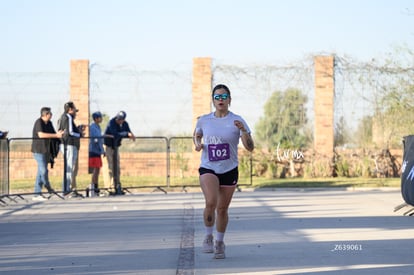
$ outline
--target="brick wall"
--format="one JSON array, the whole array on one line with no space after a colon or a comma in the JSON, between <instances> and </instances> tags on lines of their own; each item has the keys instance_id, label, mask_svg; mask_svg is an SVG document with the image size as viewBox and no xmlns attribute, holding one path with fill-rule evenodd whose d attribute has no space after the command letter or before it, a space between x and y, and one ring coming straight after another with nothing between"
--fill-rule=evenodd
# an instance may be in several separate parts
<instances>
[{"instance_id":1,"label":"brick wall","mask_svg":"<svg viewBox=\"0 0 414 275\"><path fill-rule=\"evenodd\" d=\"M208 57L203 58L194 58L193 61L192 91L193 113L193 130L196 124L197 118L201 115L208 113L212 111L211 93L212 87L212 60ZM200 152L193 151L191 158L193 163L200 164Z\"/></svg>"},{"instance_id":2,"label":"brick wall","mask_svg":"<svg viewBox=\"0 0 414 275\"><path fill-rule=\"evenodd\" d=\"M120 152L121 164L121 174L124 176L140 177L141 176L167 176L167 152ZM31 152L27 151L28 152L10 152L10 171L14 171L10 175L11 181L25 179L34 183L37 171L37 165ZM199 160L199 154L197 157L197 161L194 161L193 154L192 152L188 152L181 155L181 157L187 160L187 171L185 174L189 176L197 176L197 172ZM60 153L52 170L49 164L49 176L54 177L63 177L63 159ZM171 164L171 176L178 176L180 168L178 164L175 161L175 153L170 153ZM80 157L79 175L88 173L87 159L82 160ZM103 172L101 171L101 177Z\"/></svg>"},{"instance_id":3,"label":"brick wall","mask_svg":"<svg viewBox=\"0 0 414 275\"><path fill-rule=\"evenodd\" d=\"M193 129L195 125L197 120L200 115L205 114L211 112L211 88L212 77L211 62L211 58L194 58L193 61L192 89L193 115Z\"/></svg>"},{"instance_id":4,"label":"brick wall","mask_svg":"<svg viewBox=\"0 0 414 275\"><path fill-rule=\"evenodd\" d=\"M334 147L334 56L318 56L314 58L315 82L315 94L314 109L315 113L314 132L314 149L317 154L331 158L333 157Z\"/></svg>"},{"instance_id":5,"label":"brick wall","mask_svg":"<svg viewBox=\"0 0 414 275\"><path fill-rule=\"evenodd\" d=\"M70 65L70 98L75 104L79 111L77 114L75 122L78 125L82 124L89 125L89 60L71 60ZM88 150L81 150L79 153L79 162L80 160L79 168L82 169L81 173L86 173L88 168L87 168L88 154ZM81 139L81 148L88 148L88 139ZM89 130L87 126L86 130L85 135L89 137Z\"/></svg>"}]
</instances>

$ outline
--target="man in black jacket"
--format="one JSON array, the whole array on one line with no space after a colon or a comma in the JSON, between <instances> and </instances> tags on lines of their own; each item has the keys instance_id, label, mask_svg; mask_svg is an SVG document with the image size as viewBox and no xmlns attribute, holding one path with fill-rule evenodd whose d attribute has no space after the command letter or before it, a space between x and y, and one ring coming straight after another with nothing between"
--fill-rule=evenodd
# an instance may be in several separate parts
<instances>
[{"instance_id":1,"label":"man in black jacket","mask_svg":"<svg viewBox=\"0 0 414 275\"><path fill-rule=\"evenodd\" d=\"M73 197L77 197L81 196L76 190L76 178L78 170L78 154L80 146L80 137L82 137L85 127L81 125L77 127L74 121L76 117L78 110L73 102L71 101L64 104L64 112L60 118L58 123L59 127L59 130L65 130L62 138L62 142L60 146L60 150L64 158L65 168L66 171L62 185L62 189L64 194Z\"/></svg>"},{"instance_id":2,"label":"man in black jacket","mask_svg":"<svg viewBox=\"0 0 414 275\"><path fill-rule=\"evenodd\" d=\"M124 194L121 186L120 177L120 160L118 147L122 146L121 145L122 138L129 138L135 141L135 137L130 128L128 122L124 119L126 119L126 112L120 110L117 115L110 120L107 127L105 131L105 136L104 143L106 147L106 158L107 156L110 184L111 184L110 189L114 190L113 194L120 195Z\"/></svg>"},{"instance_id":3,"label":"man in black jacket","mask_svg":"<svg viewBox=\"0 0 414 275\"><path fill-rule=\"evenodd\" d=\"M5 139L7 137L8 131L1 131L0 129L0 139Z\"/></svg>"}]
</instances>

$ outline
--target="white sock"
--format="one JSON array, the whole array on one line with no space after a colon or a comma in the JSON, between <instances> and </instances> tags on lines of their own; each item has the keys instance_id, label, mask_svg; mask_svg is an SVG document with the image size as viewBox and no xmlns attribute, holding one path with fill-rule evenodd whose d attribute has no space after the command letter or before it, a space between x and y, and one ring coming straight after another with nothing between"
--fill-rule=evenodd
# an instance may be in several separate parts
<instances>
[{"instance_id":1,"label":"white sock","mask_svg":"<svg viewBox=\"0 0 414 275\"><path fill-rule=\"evenodd\" d=\"M207 226L205 227L206 231L206 235L212 235L213 233L214 226L209 226L211 227Z\"/></svg>"},{"instance_id":2,"label":"white sock","mask_svg":"<svg viewBox=\"0 0 414 275\"><path fill-rule=\"evenodd\" d=\"M216 240L219 241L223 241L224 239L224 234L226 233L222 232L217 232Z\"/></svg>"}]
</instances>

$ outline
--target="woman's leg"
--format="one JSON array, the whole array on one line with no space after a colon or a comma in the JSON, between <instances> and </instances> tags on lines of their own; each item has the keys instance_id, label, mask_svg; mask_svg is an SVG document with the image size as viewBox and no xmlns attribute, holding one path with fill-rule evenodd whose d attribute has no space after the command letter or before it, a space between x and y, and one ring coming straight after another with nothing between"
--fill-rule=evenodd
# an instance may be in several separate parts
<instances>
[{"instance_id":1,"label":"woman's leg","mask_svg":"<svg viewBox=\"0 0 414 275\"><path fill-rule=\"evenodd\" d=\"M218 200L219 188L219 181L216 175L207 173L200 175L200 183L205 199L205 207L203 217L205 228L206 233L205 237L203 241L203 246L202 251L205 253L214 253L213 235L213 231L215 222L215 217L216 217L215 213Z\"/></svg>"},{"instance_id":2,"label":"woman's leg","mask_svg":"<svg viewBox=\"0 0 414 275\"><path fill-rule=\"evenodd\" d=\"M224 235L227 227L228 221L228 209L236 186L220 186L218 205L217 203L217 212L216 225L217 233L214 254L216 259L225 259L225 252Z\"/></svg>"},{"instance_id":3,"label":"woman's leg","mask_svg":"<svg viewBox=\"0 0 414 275\"><path fill-rule=\"evenodd\" d=\"M92 170L92 183L97 185L98 184L100 169L99 167L94 167Z\"/></svg>"},{"instance_id":4,"label":"woman's leg","mask_svg":"<svg viewBox=\"0 0 414 275\"><path fill-rule=\"evenodd\" d=\"M236 188L236 186L226 186L224 187L220 187L219 192L217 207L217 214L216 225L217 231L218 233L222 233L224 234L226 230L228 222L228 209L232 199L232 197Z\"/></svg>"},{"instance_id":5,"label":"woman's leg","mask_svg":"<svg viewBox=\"0 0 414 275\"><path fill-rule=\"evenodd\" d=\"M200 182L201 188L203 192L205 200L205 207L203 216L204 218L204 222L205 226L209 227L214 226L215 222L215 212L217 205L219 196L219 192L220 188L219 185L219 181L216 175L207 173L200 176Z\"/></svg>"}]
</instances>

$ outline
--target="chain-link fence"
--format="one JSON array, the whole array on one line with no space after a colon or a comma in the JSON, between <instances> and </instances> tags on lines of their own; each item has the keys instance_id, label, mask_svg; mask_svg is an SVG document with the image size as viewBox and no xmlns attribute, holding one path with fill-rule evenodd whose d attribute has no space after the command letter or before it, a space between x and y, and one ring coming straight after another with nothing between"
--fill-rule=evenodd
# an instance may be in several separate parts
<instances>
[{"instance_id":1,"label":"chain-link fence","mask_svg":"<svg viewBox=\"0 0 414 275\"><path fill-rule=\"evenodd\" d=\"M394 97L383 98L394 91L407 91L407 95L413 93L414 69L403 59L382 62L371 60L367 62L356 61L348 57L335 56L335 110L334 114L335 132L336 148L341 156L337 160L341 161L342 169L346 168L343 161L346 155L359 158L359 163L363 163L367 157L370 164L375 163L374 158L389 146L399 150L397 141L405 135L411 134L414 129L411 125L412 118L407 114L389 121L385 117L390 108L397 105L383 104L393 101L405 104L407 111L414 105L408 97ZM120 110L126 110L129 124L135 135L152 137L191 136L192 130L192 68L175 68L163 70L144 70L131 65L111 67L93 63L90 67L90 112L100 110L108 118L112 117ZM297 89L307 96L306 111L306 121L311 130L314 122L314 109L321 106L314 106L314 56L305 56L304 58L282 64L225 64L214 60L212 85L223 83L230 87L233 97L230 108L234 112L244 117L255 135L257 122L264 116L263 106L275 91L283 92L291 88ZM0 77L0 92L2 96L0 115L0 129L9 131L9 138L32 137L33 122L40 116L39 111L42 106L50 106L55 114L61 114L64 102L69 99L69 72L29 72L25 73L1 72ZM185 185L188 178L197 175L191 164L196 163L194 154L191 150L190 141L184 140L171 140L171 162L165 164L178 168L165 181L172 185ZM252 173L259 176L270 175L278 177L282 174L272 165L282 165L275 160L275 148L271 148L271 155L263 156L261 152L254 152L253 159L257 162L268 162L270 171L261 173L255 168ZM365 136L361 135L362 130L372 129L370 140L383 138L377 148L361 141ZM285 168L291 177L305 174L294 172L295 168ZM316 162L309 153L304 155L314 167ZM355 154L346 150L350 148L360 150ZM294 150L297 148L278 148L282 150ZM367 117L371 120L371 124L365 124ZM51 119L56 126L57 116ZM16 170L11 170L9 174L16 174ZM302 167L296 171L303 171L307 168ZM351 173L351 175L362 175L363 173Z\"/></svg>"},{"instance_id":2,"label":"chain-link fence","mask_svg":"<svg viewBox=\"0 0 414 275\"><path fill-rule=\"evenodd\" d=\"M119 110L123 110L127 112L127 119L133 132L137 135L143 136L190 135L192 132L191 128L192 122L192 112L191 67L186 70L164 70L154 71L140 70L130 66L126 66L113 68L104 67L97 64L92 64L90 71L90 108L92 112L99 110L110 117L113 117Z\"/></svg>"},{"instance_id":3,"label":"chain-link fence","mask_svg":"<svg viewBox=\"0 0 414 275\"><path fill-rule=\"evenodd\" d=\"M189 136L192 132L192 67L151 71L130 66L109 67L93 63L90 67L90 112L99 110L111 118L120 110L126 110L131 127L138 136L175 136L180 135ZM233 96L231 110L243 116L255 132L255 125L264 114L263 107L274 91L283 92L290 88L298 89L307 97L306 110L306 120L311 126L314 121L314 72L313 55L302 59L283 64L236 65L232 64L223 64L217 61L213 63L213 85L223 83L229 85ZM347 130L348 139L345 143L356 143L351 134L356 131L366 117L371 117L386 107L380 100L381 96L393 89L402 89L413 84L413 69L395 64L379 64L373 61L367 62L360 62L344 57L335 56L335 108L334 117L335 125L342 123ZM55 114L61 114L63 105L70 97L69 90L69 72L44 72L22 73L2 72L0 76L0 92L2 96L2 107L0 111L0 129L9 130L9 137L30 137L34 120L39 116L39 111L42 106L50 106ZM409 134L398 131L398 135Z\"/></svg>"},{"instance_id":4,"label":"chain-link fence","mask_svg":"<svg viewBox=\"0 0 414 275\"><path fill-rule=\"evenodd\" d=\"M125 138L119 148L120 160L120 180L122 187L128 190L143 188L157 189L194 187L198 185L198 173L200 153L193 151L192 137L137 137L135 141ZM1 177L1 195L10 194L20 194L33 193L37 169L37 164L31 152L32 139L26 138L12 138L8 140L1 140L1 160L2 164ZM81 146L79 152L79 167L76 179L78 191L86 190L91 182L91 175L88 166L87 146ZM61 193L64 172L63 155L61 151L52 165L48 164L48 174L52 188ZM100 174L98 186L103 190L113 187L108 175L108 167L104 157L104 162ZM240 175L239 184L243 186L251 184L249 163L240 167ZM9 176L8 171L14 171Z\"/></svg>"},{"instance_id":5,"label":"chain-link fence","mask_svg":"<svg viewBox=\"0 0 414 275\"><path fill-rule=\"evenodd\" d=\"M0 139L0 195L9 193L9 159L8 140L6 139Z\"/></svg>"}]
</instances>

